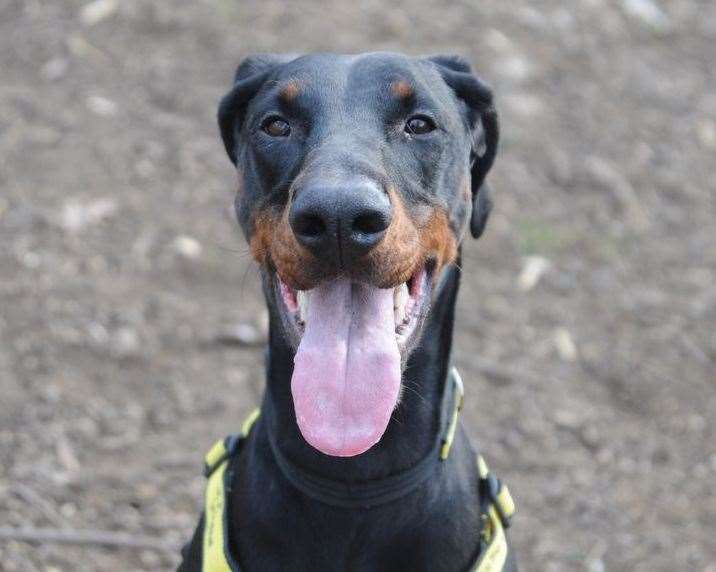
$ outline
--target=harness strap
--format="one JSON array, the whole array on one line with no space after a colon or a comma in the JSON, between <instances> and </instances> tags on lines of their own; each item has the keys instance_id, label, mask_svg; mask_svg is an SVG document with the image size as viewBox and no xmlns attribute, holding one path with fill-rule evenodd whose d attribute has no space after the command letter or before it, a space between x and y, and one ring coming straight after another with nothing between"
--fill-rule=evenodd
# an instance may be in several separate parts
<instances>
[{"instance_id":1,"label":"harness strap","mask_svg":"<svg viewBox=\"0 0 716 572\"><path fill-rule=\"evenodd\" d=\"M464 400L464 385L461 376L454 366L451 370L450 377L452 378L453 398L453 410L445 436L442 440L440 452L440 459L445 460L448 458L454 438L459 419L459 415L462 409Z\"/></svg>"},{"instance_id":2,"label":"harness strap","mask_svg":"<svg viewBox=\"0 0 716 572\"><path fill-rule=\"evenodd\" d=\"M505 531L510 525L510 520L515 511L515 505L508 488L493 474L482 456L478 455L477 462L480 479L481 497L485 499L484 508L481 508L481 516L484 522L481 537L481 552L473 572L502 572L509 552Z\"/></svg>"},{"instance_id":3,"label":"harness strap","mask_svg":"<svg viewBox=\"0 0 716 572\"><path fill-rule=\"evenodd\" d=\"M240 572L240 568L231 555L228 545L228 493L231 481L231 475L230 464L259 416L260 410L256 408L243 423L241 434L230 436L215 443L205 457L204 473L208 480L205 495L204 523L202 547L202 572Z\"/></svg>"}]
</instances>

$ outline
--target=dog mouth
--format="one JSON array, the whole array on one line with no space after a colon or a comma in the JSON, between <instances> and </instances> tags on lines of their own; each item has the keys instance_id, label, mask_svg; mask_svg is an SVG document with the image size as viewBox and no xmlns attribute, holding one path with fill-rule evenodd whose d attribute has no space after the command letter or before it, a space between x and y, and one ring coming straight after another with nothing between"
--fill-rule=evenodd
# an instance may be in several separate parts
<instances>
[{"instance_id":1,"label":"dog mouth","mask_svg":"<svg viewBox=\"0 0 716 572\"><path fill-rule=\"evenodd\" d=\"M384 289L343 277L334 278L306 291L294 290L275 273L275 288L279 312L290 342L296 349L291 387L298 426L306 442L327 455L347 457L361 454L377 443L385 431L400 395L402 367L417 339L430 305L432 263L421 267L406 281L392 288Z\"/></svg>"},{"instance_id":2,"label":"dog mouth","mask_svg":"<svg viewBox=\"0 0 716 572\"><path fill-rule=\"evenodd\" d=\"M432 274L432 264L428 263L420 268L406 281L393 288L393 309L395 337L402 353L406 353L413 341L413 337L429 308L430 278ZM315 295L315 288L311 290L298 290L288 286L277 273L275 276L278 287L279 306L284 324L289 331L290 342L297 347L305 331L312 297ZM353 287L362 286L354 282Z\"/></svg>"}]
</instances>

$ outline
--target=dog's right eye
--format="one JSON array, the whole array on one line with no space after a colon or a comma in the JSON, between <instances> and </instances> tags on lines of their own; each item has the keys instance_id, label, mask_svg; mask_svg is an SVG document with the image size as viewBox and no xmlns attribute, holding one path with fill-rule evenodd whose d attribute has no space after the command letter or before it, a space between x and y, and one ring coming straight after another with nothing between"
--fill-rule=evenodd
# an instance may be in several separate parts
<instances>
[{"instance_id":1,"label":"dog's right eye","mask_svg":"<svg viewBox=\"0 0 716 572\"><path fill-rule=\"evenodd\" d=\"M291 128L288 122L282 118L277 116L271 116L264 120L261 125L261 129L270 136L275 137L286 137L291 133Z\"/></svg>"}]
</instances>

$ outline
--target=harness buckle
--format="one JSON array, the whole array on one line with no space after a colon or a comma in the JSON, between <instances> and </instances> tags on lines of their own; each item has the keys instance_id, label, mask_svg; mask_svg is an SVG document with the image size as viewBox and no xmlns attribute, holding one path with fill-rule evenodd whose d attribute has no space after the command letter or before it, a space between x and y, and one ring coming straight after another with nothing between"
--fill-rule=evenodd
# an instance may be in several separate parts
<instances>
[{"instance_id":1,"label":"harness buckle","mask_svg":"<svg viewBox=\"0 0 716 572\"><path fill-rule=\"evenodd\" d=\"M458 424L459 415L462 409L464 398L464 385L457 369L453 367L450 372L450 376L452 380L452 391L453 407L452 412L447 429L442 441L440 452L440 459L444 461L448 458Z\"/></svg>"},{"instance_id":2,"label":"harness buckle","mask_svg":"<svg viewBox=\"0 0 716 572\"><path fill-rule=\"evenodd\" d=\"M511 519L515 509L513 500L507 486L503 484L493 473L489 473L483 479L486 485L486 492L499 517L504 528L509 528L511 523Z\"/></svg>"},{"instance_id":3,"label":"harness buckle","mask_svg":"<svg viewBox=\"0 0 716 572\"><path fill-rule=\"evenodd\" d=\"M256 422L260 414L260 409L256 407L247 417L242 425L240 433L231 435L216 442L205 456L203 473L205 477L209 477L228 459L236 453Z\"/></svg>"},{"instance_id":4,"label":"harness buckle","mask_svg":"<svg viewBox=\"0 0 716 572\"><path fill-rule=\"evenodd\" d=\"M217 441L205 457L203 474L206 478L210 477L215 470L219 467L236 452L244 437L243 433L229 436L224 439Z\"/></svg>"}]
</instances>

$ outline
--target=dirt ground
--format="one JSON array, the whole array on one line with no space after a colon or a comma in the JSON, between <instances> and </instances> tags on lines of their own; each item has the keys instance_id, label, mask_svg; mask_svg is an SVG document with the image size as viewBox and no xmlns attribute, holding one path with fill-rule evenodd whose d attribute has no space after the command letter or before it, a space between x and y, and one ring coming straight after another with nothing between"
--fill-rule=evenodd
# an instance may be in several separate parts
<instances>
[{"instance_id":1,"label":"dirt ground","mask_svg":"<svg viewBox=\"0 0 716 572\"><path fill-rule=\"evenodd\" d=\"M524 571L716 571L716 207L714 193L716 150L716 4L710 0L586 0L564 1L494 0L445 2L158 0L99 1L0 0L0 571L165 570L177 564L172 549L188 537L198 515L204 482L200 472L202 454L215 439L235 430L262 393L262 307L257 274L230 214L234 176L217 135L215 108L240 57L256 51L392 51L464 53L495 87L504 127L503 146L491 178L497 206L484 239L466 244L455 359L467 383L466 423L494 468L509 483L519 507L512 535ZM153 540L157 547L114 548L1 539L11 526L71 531L108 531Z\"/></svg>"}]
</instances>

